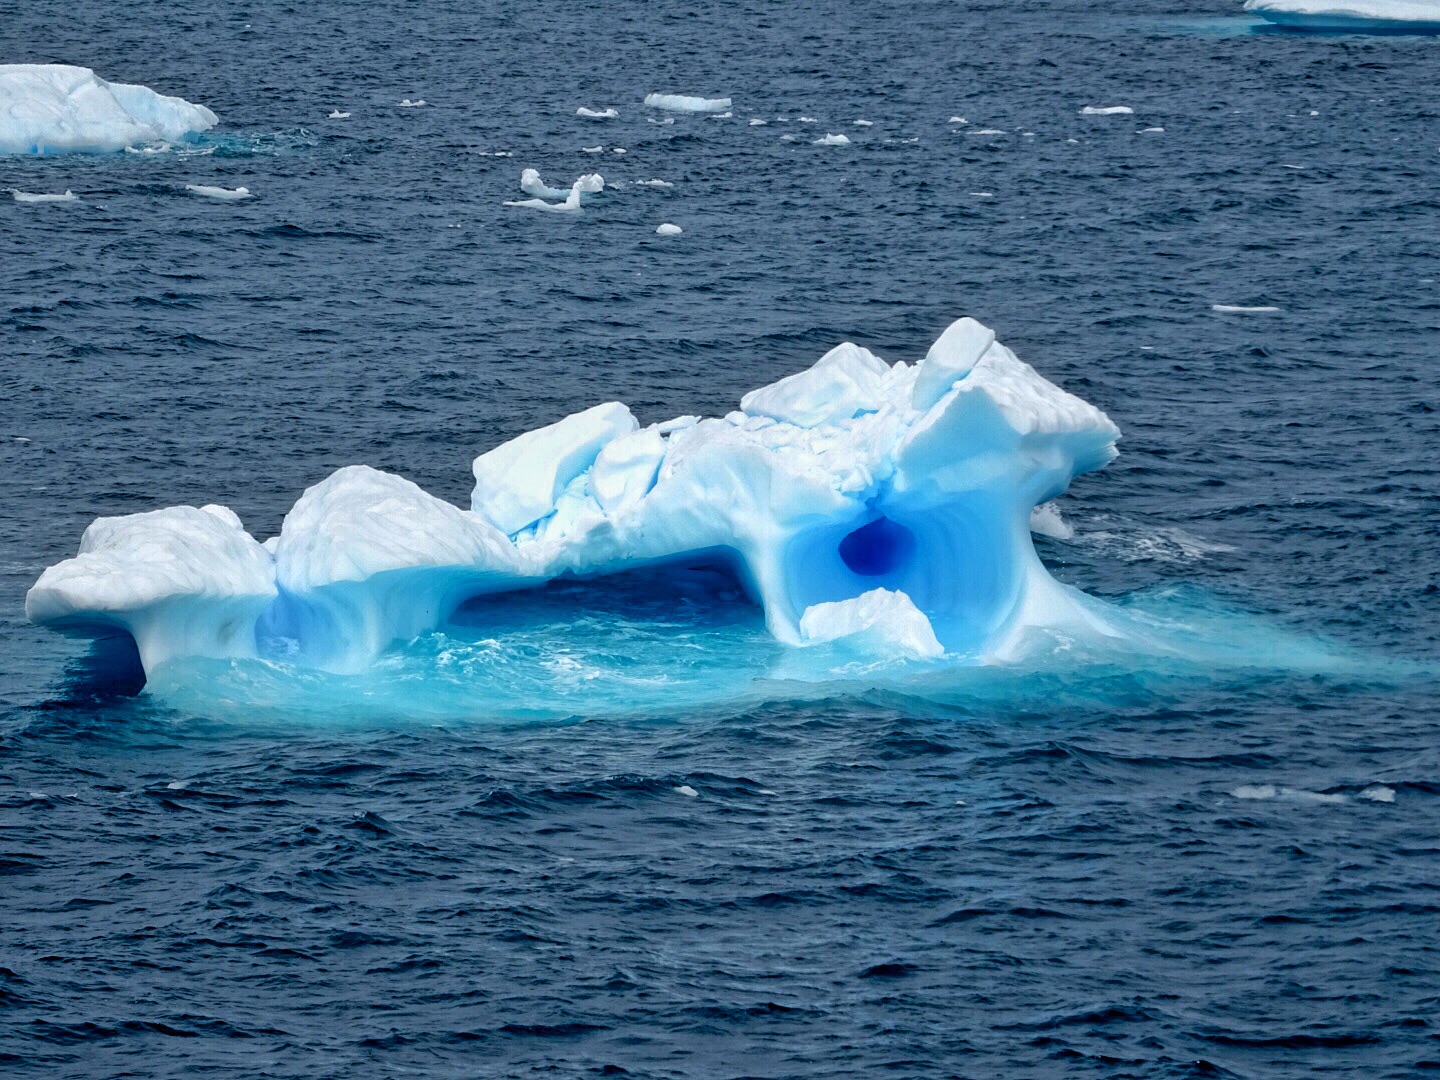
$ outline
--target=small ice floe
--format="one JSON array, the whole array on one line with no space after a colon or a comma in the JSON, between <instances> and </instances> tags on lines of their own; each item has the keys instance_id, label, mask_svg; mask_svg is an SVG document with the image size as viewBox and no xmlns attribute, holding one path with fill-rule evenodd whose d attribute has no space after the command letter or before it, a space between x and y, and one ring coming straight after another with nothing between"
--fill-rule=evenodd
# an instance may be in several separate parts
<instances>
[{"instance_id":1,"label":"small ice floe","mask_svg":"<svg viewBox=\"0 0 1440 1080\"><path fill-rule=\"evenodd\" d=\"M15 201L25 203L58 203L79 201L79 197L74 194L72 190L68 189L63 193L31 193L12 188L10 192Z\"/></svg>"},{"instance_id":2,"label":"small ice floe","mask_svg":"<svg viewBox=\"0 0 1440 1080\"><path fill-rule=\"evenodd\" d=\"M953 124L965 125L969 123L967 119L959 116L951 116L946 123Z\"/></svg>"},{"instance_id":3,"label":"small ice floe","mask_svg":"<svg viewBox=\"0 0 1440 1080\"><path fill-rule=\"evenodd\" d=\"M983 198L993 198L994 194L990 192L982 191L969 192L972 197Z\"/></svg>"},{"instance_id":4,"label":"small ice floe","mask_svg":"<svg viewBox=\"0 0 1440 1080\"><path fill-rule=\"evenodd\" d=\"M1393 788L1380 784L1374 784L1363 789L1359 794L1359 798L1375 802L1391 804L1395 802L1396 793Z\"/></svg>"},{"instance_id":5,"label":"small ice floe","mask_svg":"<svg viewBox=\"0 0 1440 1080\"><path fill-rule=\"evenodd\" d=\"M1160 126L1152 126L1140 130L1138 133L1145 134L1155 134L1164 133L1165 131L1164 127Z\"/></svg>"},{"instance_id":6,"label":"small ice floe","mask_svg":"<svg viewBox=\"0 0 1440 1080\"><path fill-rule=\"evenodd\" d=\"M584 174L576 179L567 191L550 187L544 184L536 169L524 169L522 173L520 185L523 191L536 197L527 200L507 201L503 205L522 207L555 212L580 213L581 194L595 194L604 190L605 184L603 177L597 173ZM561 198L563 202L551 202L546 200Z\"/></svg>"},{"instance_id":7,"label":"small ice floe","mask_svg":"<svg viewBox=\"0 0 1440 1080\"><path fill-rule=\"evenodd\" d=\"M182 790L186 789L186 783L183 781L174 781L167 783L166 788L173 791Z\"/></svg>"},{"instance_id":8,"label":"small ice floe","mask_svg":"<svg viewBox=\"0 0 1440 1080\"><path fill-rule=\"evenodd\" d=\"M845 134L827 134L826 135L813 141L813 145L836 146L850 145L851 141Z\"/></svg>"},{"instance_id":9,"label":"small ice floe","mask_svg":"<svg viewBox=\"0 0 1440 1080\"><path fill-rule=\"evenodd\" d=\"M709 114L709 118L714 119L725 119L733 117L733 112L727 110L726 112Z\"/></svg>"},{"instance_id":10,"label":"small ice floe","mask_svg":"<svg viewBox=\"0 0 1440 1080\"><path fill-rule=\"evenodd\" d=\"M1128 106L1085 106L1079 111L1080 115L1094 116L1115 115L1133 115L1134 109Z\"/></svg>"},{"instance_id":11,"label":"small ice floe","mask_svg":"<svg viewBox=\"0 0 1440 1080\"><path fill-rule=\"evenodd\" d=\"M27 444L31 442L30 437L18 436L13 436L13 441L18 443Z\"/></svg>"},{"instance_id":12,"label":"small ice floe","mask_svg":"<svg viewBox=\"0 0 1440 1080\"><path fill-rule=\"evenodd\" d=\"M1262 305L1252 306L1219 304L1211 304L1211 310L1220 313L1248 314L1271 313L1276 313L1281 310L1278 306Z\"/></svg>"},{"instance_id":13,"label":"small ice floe","mask_svg":"<svg viewBox=\"0 0 1440 1080\"><path fill-rule=\"evenodd\" d=\"M803 116L796 117L798 123L819 123L818 118Z\"/></svg>"},{"instance_id":14,"label":"small ice floe","mask_svg":"<svg viewBox=\"0 0 1440 1080\"><path fill-rule=\"evenodd\" d=\"M413 108L422 107L428 105L427 101L423 99L412 100L408 98L404 98L398 103L397 107L402 108Z\"/></svg>"},{"instance_id":15,"label":"small ice floe","mask_svg":"<svg viewBox=\"0 0 1440 1080\"><path fill-rule=\"evenodd\" d=\"M665 236L673 236L682 235L683 229L679 226L672 223L662 223L655 231L656 235Z\"/></svg>"},{"instance_id":16,"label":"small ice floe","mask_svg":"<svg viewBox=\"0 0 1440 1080\"><path fill-rule=\"evenodd\" d=\"M1232 789L1229 793L1232 797L1243 800L1283 800L1322 804L1337 804L1347 802L1347 796L1342 793L1330 793L1316 792L1271 784L1259 784L1257 785L1245 785Z\"/></svg>"},{"instance_id":17,"label":"small ice floe","mask_svg":"<svg viewBox=\"0 0 1440 1080\"><path fill-rule=\"evenodd\" d=\"M328 114L327 119L343 119L350 118L352 114L346 111L341 111L337 109Z\"/></svg>"},{"instance_id":18,"label":"small ice floe","mask_svg":"<svg viewBox=\"0 0 1440 1080\"><path fill-rule=\"evenodd\" d=\"M646 117L647 123L658 125L672 125L676 122L674 117L667 117L662 118Z\"/></svg>"},{"instance_id":19,"label":"small ice floe","mask_svg":"<svg viewBox=\"0 0 1440 1080\"><path fill-rule=\"evenodd\" d=\"M673 788L674 792L684 796L693 798L698 796L698 791L690 785L681 785Z\"/></svg>"},{"instance_id":20,"label":"small ice floe","mask_svg":"<svg viewBox=\"0 0 1440 1080\"><path fill-rule=\"evenodd\" d=\"M749 121L749 126L767 126L767 121L760 118L751 118Z\"/></svg>"},{"instance_id":21,"label":"small ice floe","mask_svg":"<svg viewBox=\"0 0 1440 1080\"><path fill-rule=\"evenodd\" d=\"M978 136L989 136L1004 135L1008 132L1002 129L986 128L969 130L967 134Z\"/></svg>"},{"instance_id":22,"label":"small ice floe","mask_svg":"<svg viewBox=\"0 0 1440 1080\"><path fill-rule=\"evenodd\" d=\"M1280 163L1279 167L1292 170L1303 171L1305 167L1300 165Z\"/></svg>"},{"instance_id":23,"label":"small ice floe","mask_svg":"<svg viewBox=\"0 0 1440 1080\"><path fill-rule=\"evenodd\" d=\"M1068 540L1074 538L1074 528L1064 520L1058 507L1052 501L1038 505L1032 510L1029 521L1030 532L1058 540Z\"/></svg>"},{"instance_id":24,"label":"small ice floe","mask_svg":"<svg viewBox=\"0 0 1440 1080\"><path fill-rule=\"evenodd\" d=\"M612 148L612 153L620 155L623 155L627 153L627 149L622 147Z\"/></svg>"},{"instance_id":25,"label":"small ice floe","mask_svg":"<svg viewBox=\"0 0 1440 1080\"><path fill-rule=\"evenodd\" d=\"M853 126L868 127L873 126L873 122L865 119L856 119L852 122Z\"/></svg>"},{"instance_id":26,"label":"small ice floe","mask_svg":"<svg viewBox=\"0 0 1440 1080\"><path fill-rule=\"evenodd\" d=\"M208 185L186 184L185 189L194 194L210 198L225 200L238 200L252 197L252 194L247 187L242 186L234 189Z\"/></svg>"},{"instance_id":27,"label":"small ice floe","mask_svg":"<svg viewBox=\"0 0 1440 1080\"><path fill-rule=\"evenodd\" d=\"M594 110L583 106L576 109L576 116L592 119L614 119L619 117L619 112L614 108L608 108L601 110Z\"/></svg>"},{"instance_id":28,"label":"small ice floe","mask_svg":"<svg viewBox=\"0 0 1440 1080\"><path fill-rule=\"evenodd\" d=\"M1066 140L1067 144L1078 145L1080 140L1073 138L1069 138Z\"/></svg>"},{"instance_id":29,"label":"small ice floe","mask_svg":"<svg viewBox=\"0 0 1440 1080\"><path fill-rule=\"evenodd\" d=\"M582 147L580 152L589 153L599 153L603 152L604 146L595 146L593 147Z\"/></svg>"},{"instance_id":30,"label":"small ice floe","mask_svg":"<svg viewBox=\"0 0 1440 1080\"><path fill-rule=\"evenodd\" d=\"M646 96L643 103L648 107L683 113L717 113L729 110L732 105L732 98L706 98L685 95L652 93Z\"/></svg>"},{"instance_id":31,"label":"small ice floe","mask_svg":"<svg viewBox=\"0 0 1440 1080\"><path fill-rule=\"evenodd\" d=\"M673 183L657 179L651 179L649 180L635 181L633 186L640 186L660 188L674 188Z\"/></svg>"}]
</instances>

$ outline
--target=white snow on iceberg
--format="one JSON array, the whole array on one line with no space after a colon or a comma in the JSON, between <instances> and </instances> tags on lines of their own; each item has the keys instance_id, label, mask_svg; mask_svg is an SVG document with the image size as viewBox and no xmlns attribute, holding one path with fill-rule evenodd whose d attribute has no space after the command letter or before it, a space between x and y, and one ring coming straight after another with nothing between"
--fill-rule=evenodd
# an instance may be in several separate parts
<instances>
[{"instance_id":1,"label":"white snow on iceberg","mask_svg":"<svg viewBox=\"0 0 1440 1080\"><path fill-rule=\"evenodd\" d=\"M1435 0L1246 0L1245 9L1287 29L1318 31L1401 32L1440 33L1440 3Z\"/></svg>"},{"instance_id":2,"label":"white snow on iceberg","mask_svg":"<svg viewBox=\"0 0 1440 1080\"><path fill-rule=\"evenodd\" d=\"M512 592L562 577L593 577L644 568L668 575L700 564L731 574L762 607L770 635L787 646L832 642L889 658L932 659L941 653L971 663L1016 656L1033 630L1114 637L1104 606L1050 578L1029 535L1032 509L1064 491L1073 477L1108 463L1120 432L1099 410L1048 382L970 318L953 323L917 364L889 364L862 347L842 343L810 368L746 395L740 409L716 420L685 417L643 427L620 402L601 404L496 447L475 459L471 508L459 509L401 478L362 466L346 467L303 494L275 539L260 544L222 507L183 507L97 521L85 533L78 556L47 569L27 594L26 613L38 624L83 637L132 636L147 672L175 658L274 659L335 672L364 672L391 646L449 626L463 607L488 594Z\"/></svg>"},{"instance_id":3,"label":"white snow on iceberg","mask_svg":"<svg viewBox=\"0 0 1440 1080\"><path fill-rule=\"evenodd\" d=\"M528 167L522 171L520 186L522 190L534 197L524 200L505 201L504 205L556 212L581 213L581 194L594 194L604 191L605 183L603 176L598 173L585 174L577 178L569 189L556 189L544 184L537 170ZM560 202L546 201L555 199L564 200Z\"/></svg>"},{"instance_id":4,"label":"white snow on iceberg","mask_svg":"<svg viewBox=\"0 0 1440 1080\"><path fill-rule=\"evenodd\" d=\"M209 129L219 121L211 110L176 97L164 96L143 86L106 82L88 68L54 64L0 64L0 153L40 155L73 152L112 152L150 142L174 142Z\"/></svg>"},{"instance_id":5,"label":"white snow on iceberg","mask_svg":"<svg viewBox=\"0 0 1440 1080\"><path fill-rule=\"evenodd\" d=\"M649 107L670 111L689 113L720 113L729 110L732 105L732 98L708 99L694 96L652 93L646 96L643 103Z\"/></svg>"}]
</instances>

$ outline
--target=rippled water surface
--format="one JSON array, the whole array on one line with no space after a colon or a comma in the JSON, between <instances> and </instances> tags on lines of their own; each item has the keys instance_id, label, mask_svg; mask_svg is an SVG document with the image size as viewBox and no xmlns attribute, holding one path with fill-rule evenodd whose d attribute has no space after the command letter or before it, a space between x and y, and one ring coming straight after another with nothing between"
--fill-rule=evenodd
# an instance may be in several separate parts
<instances>
[{"instance_id":1,"label":"rippled water surface","mask_svg":"<svg viewBox=\"0 0 1440 1080\"><path fill-rule=\"evenodd\" d=\"M1440 1062L1440 743L1435 735L1437 434L1440 38L1262 34L1229 3L810 4L414 4L172 5L0 3L4 60L73 62L210 105L224 123L193 146L100 157L0 161L0 188L77 193L73 204L0 202L0 1061L7 1076L1268 1077L1413 1075ZM1040 542L1057 575L1201 644L1203 662L1053 649L1021 667L936 674L874 669L835 656L830 680L788 667L745 604L714 581L553 589L477 606L462 634L418 641L342 694L272 667L175 670L165 699L97 683L80 647L24 623L22 594L97 515L220 501L265 537L302 490L340 465L364 461L462 502L476 452L601 399L627 400L643 422L730 409L745 390L800 368L842 339L911 360L958 314L977 316L1046 375L1106 409L1125 431L1121 458L1060 501L1075 538ZM598 169L612 188L575 218L508 207L525 166L557 185ZM673 117L639 105L653 91L734 97L733 117ZM241 203L188 195L185 183L250 188ZM581 120L580 106L619 109L619 120Z\"/></svg>"}]
</instances>

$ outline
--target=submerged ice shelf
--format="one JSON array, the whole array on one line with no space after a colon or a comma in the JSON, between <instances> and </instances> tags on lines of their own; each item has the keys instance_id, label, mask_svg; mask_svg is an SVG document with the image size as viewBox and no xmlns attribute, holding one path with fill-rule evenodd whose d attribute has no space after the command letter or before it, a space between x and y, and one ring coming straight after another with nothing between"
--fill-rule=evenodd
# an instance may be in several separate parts
<instances>
[{"instance_id":1,"label":"submerged ice shelf","mask_svg":"<svg viewBox=\"0 0 1440 1080\"><path fill-rule=\"evenodd\" d=\"M176 97L165 96L143 86L107 82L85 67L51 64L0 64L0 153L37 155L82 152L111 152L151 142L173 142L212 128L219 120L211 110Z\"/></svg>"},{"instance_id":2,"label":"submerged ice shelf","mask_svg":"<svg viewBox=\"0 0 1440 1080\"><path fill-rule=\"evenodd\" d=\"M1101 411L1043 379L973 319L954 322L916 364L889 364L854 343L837 346L810 368L745 395L738 410L716 420L687 416L642 427L623 403L603 403L482 453L472 464L475 483L468 510L438 499L403 478L362 466L345 467L302 494L277 536L261 544L224 506L178 507L96 521L85 531L78 556L46 569L26 597L32 621L75 636L132 638L147 672L176 659L273 659L332 672L363 672L392 646L444 628L479 597L538 586L557 578L589 578L641 569L662 573L711 568L730 575L761 605L769 635L786 647L845 641L872 656L982 661L1013 656L1033 630L1111 635L1103 605L1053 580L1036 555L1030 536L1031 511L1113 457L1119 430Z\"/></svg>"}]
</instances>

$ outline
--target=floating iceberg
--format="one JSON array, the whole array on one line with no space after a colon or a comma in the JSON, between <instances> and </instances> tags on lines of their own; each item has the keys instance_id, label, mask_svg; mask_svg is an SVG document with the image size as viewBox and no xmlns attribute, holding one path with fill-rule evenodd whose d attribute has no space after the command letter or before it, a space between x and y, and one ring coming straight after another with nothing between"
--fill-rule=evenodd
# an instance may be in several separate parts
<instances>
[{"instance_id":1,"label":"floating iceberg","mask_svg":"<svg viewBox=\"0 0 1440 1080\"><path fill-rule=\"evenodd\" d=\"M79 201L79 197L74 194L72 190L68 189L62 193L31 193L12 188L10 192L15 201L25 203L57 203Z\"/></svg>"},{"instance_id":2,"label":"floating iceberg","mask_svg":"<svg viewBox=\"0 0 1440 1080\"><path fill-rule=\"evenodd\" d=\"M602 174L596 173L585 174L576 179L568 190L556 189L544 184L537 170L528 168L522 171L521 189L535 197L524 200L506 201L504 205L556 212L581 213L581 194L594 194L604 190L605 184ZM546 201L553 199L564 200L560 202Z\"/></svg>"},{"instance_id":3,"label":"floating iceberg","mask_svg":"<svg viewBox=\"0 0 1440 1080\"><path fill-rule=\"evenodd\" d=\"M679 225L672 223L663 223L655 229L656 234L662 236L677 236L682 234L683 230Z\"/></svg>"},{"instance_id":4,"label":"floating iceberg","mask_svg":"<svg viewBox=\"0 0 1440 1080\"><path fill-rule=\"evenodd\" d=\"M238 200L251 198L252 194L247 187L242 186L232 189L209 185L186 184L185 189L190 193L206 197L224 200Z\"/></svg>"},{"instance_id":5,"label":"floating iceberg","mask_svg":"<svg viewBox=\"0 0 1440 1080\"><path fill-rule=\"evenodd\" d=\"M1134 109L1128 106L1109 106L1105 107L1085 106L1080 111L1080 115L1094 116L1113 115L1133 115Z\"/></svg>"},{"instance_id":6,"label":"floating iceberg","mask_svg":"<svg viewBox=\"0 0 1440 1080\"><path fill-rule=\"evenodd\" d=\"M212 128L219 120L210 109L173 97L161 95L143 86L106 82L88 68L66 65L0 64L0 153L40 155L73 152L115 152L144 143L177 141Z\"/></svg>"},{"instance_id":7,"label":"floating iceberg","mask_svg":"<svg viewBox=\"0 0 1440 1080\"><path fill-rule=\"evenodd\" d=\"M566 578L590 578L636 570L679 576L700 566L729 576L760 604L772 638L794 647L833 642L883 657L931 659L941 654L972 663L1017 656L1034 630L1115 637L1104 606L1053 580L1037 556L1029 533L1032 509L1063 492L1075 475L1102 467L1114 456L1118 429L1102 412L1044 379L968 317L952 324L917 364L887 363L860 346L842 343L806 370L751 392L723 419L684 417L642 427L623 403L603 403L498 446L473 461L475 484L468 510L431 496L410 481L363 466L345 467L303 494L276 537L261 544L223 506L179 507L96 521L85 532L77 556L47 569L26 596L26 613L35 623L84 638L132 637L147 673L178 658L267 659L339 673L367 671L391 647L447 627L482 598Z\"/></svg>"},{"instance_id":8,"label":"floating iceberg","mask_svg":"<svg viewBox=\"0 0 1440 1080\"><path fill-rule=\"evenodd\" d=\"M732 105L732 98L707 99L693 96L651 93L644 100L644 106L677 112L692 113L719 113L729 110Z\"/></svg>"},{"instance_id":9,"label":"floating iceberg","mask_svg":"<svg viewBox=\"0 0 1440 1080\"><path fill-rule=\"evenodd\" d=\"M615 108L608 108L601 110L594 110L583 106L576 109L576 115L580 117L594 119L611 119L618 118L620 114Z\"/></svg>"},{"instance_id":10,"label":"floating iceberg","mask_svg":"<svg viewBox=\"0 0 1440 1080\"><path fill-rule=\"evenodd\" d=\"M813 140L813 145L839 146L850 145L851 141L845 134L827 134L820 138Z\"/></svg>"},{"instance_id":11,"label":"floating iceberg","mask_svg":"<svg viewBox=\"0 0 1440 1080\"><path fill-rule=\"evenodd\" d=\"M1328 32L1358 31L1363 32L1440 33L1440 3L1435 0L1247 0L1245 10L1255 13L1272 23L1288 29Z\"/></svg>"}]
</instances>

